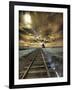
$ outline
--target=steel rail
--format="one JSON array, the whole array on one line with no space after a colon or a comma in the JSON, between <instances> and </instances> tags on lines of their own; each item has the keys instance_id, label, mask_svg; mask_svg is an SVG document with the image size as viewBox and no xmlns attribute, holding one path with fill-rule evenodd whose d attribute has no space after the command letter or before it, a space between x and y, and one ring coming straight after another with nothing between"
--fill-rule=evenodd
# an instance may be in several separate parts
<instances>
[{"instance_id":1,"label":"steel rail","mask_svg":"<svg viewBox=\"0 0 72 90\"><path fill-rule=\"evenodd\" d=\"M48 69L44 56L41 50L41 54L43 59L44 65L46 69L48 77L50 77L51 76Z\"/></svg>"},{"instance_id":2,"label":"steel rail","mask_svg":"<svg viewBox=\"0 0 72 90\"><path fill-rule=\"evenodd\" d=\"M25 72L24 73L22 77L23 80L26 76L28 72L34 61L37 55L33 58L33 60L32 61Z\"/></svg>"}]
</instances>

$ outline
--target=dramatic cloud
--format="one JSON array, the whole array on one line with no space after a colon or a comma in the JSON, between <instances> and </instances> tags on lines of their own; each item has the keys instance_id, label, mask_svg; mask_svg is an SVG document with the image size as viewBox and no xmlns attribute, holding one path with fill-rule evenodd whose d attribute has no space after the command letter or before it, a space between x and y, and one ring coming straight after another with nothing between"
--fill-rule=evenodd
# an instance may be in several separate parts
<instances>
[{"instance_id":1,"label":"dramatic cloud","mask_svg":"<svg viewBox=\"0 0 72 90\"><path fill-rule=\"evenodd\" d=\"M41 43L44 43L46 47L50 47L63 46L63 14L61 13L45 12L30 12L20 11L19 14L19 34L20 46L33 47L41 47Z\"/></svg>"}]
</instances>

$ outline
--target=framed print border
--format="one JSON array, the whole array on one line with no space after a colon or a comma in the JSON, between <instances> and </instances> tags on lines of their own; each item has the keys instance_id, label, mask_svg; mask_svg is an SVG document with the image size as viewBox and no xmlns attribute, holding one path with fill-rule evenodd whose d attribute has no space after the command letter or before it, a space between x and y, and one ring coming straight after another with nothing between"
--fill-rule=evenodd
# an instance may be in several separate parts
<instances>
[{"instance_id":1,"label":"framed print border","mask_svg":"<svg viewBox=\"0 0 72 90\"><path fill-rule=\"evenodd\" d=\"M22 2L10 1L9 4L9 86L10 90L12 88L22 88L37 87L52 86L69 85L70 85L70 5L60 4L54 4L40 3L36 3L26 2ZM15 54L14 49L15 51L14 43L15 39L14 34L15 21L14 23L15 18L14 13L15 15L15 9L14 11L15 6L26 6L39 7L43 7L56 8L60 8L67 9L67 52L68 50L67 55L67 81L62 82L58 82L46 83L41 83L37 84L39 83L33 84L22 84L16 85L15 82L15 78L14 73L15 75L14 70L15 72L14 67L15 69L14 63L15 65L14 60Z\"/></svg>"}]
</instances>

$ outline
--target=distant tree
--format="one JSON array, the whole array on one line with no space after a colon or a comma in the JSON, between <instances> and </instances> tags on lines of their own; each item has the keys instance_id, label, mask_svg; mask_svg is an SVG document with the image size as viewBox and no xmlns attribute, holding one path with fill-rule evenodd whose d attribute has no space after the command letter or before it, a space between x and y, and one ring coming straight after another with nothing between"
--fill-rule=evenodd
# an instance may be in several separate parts
<instances>
[{"instance_id":1,"label":"distant tree","mask_svg":"<svg viewBox=\"0 0 72 90\"><path fill-rule=\"evenodd\" d=\"M42 48L45 48L44 42L42 45Z\"/></svg>"}]
</instances>

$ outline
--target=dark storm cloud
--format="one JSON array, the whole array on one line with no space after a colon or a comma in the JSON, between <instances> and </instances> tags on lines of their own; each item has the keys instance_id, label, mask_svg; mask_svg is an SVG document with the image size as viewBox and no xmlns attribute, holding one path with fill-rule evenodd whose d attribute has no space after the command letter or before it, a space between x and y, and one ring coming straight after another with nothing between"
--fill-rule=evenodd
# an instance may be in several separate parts
<instances>
[{"instance_id":1,"label":"dark storm cloud","mask_svg":"<svg viewBox=\"0 0 72 90\"><path fill-rule=\"evenodd\" d=\"M32 22L32 28L29 29L28 27L27 29L23 23L23 19L21 15L27 13L25 12L20 12L20 26L19 24L20 31L19 29L21 36L20 34L20 39L24 39L22 40L27 41L30 43L40 42L49 43L55 42L56 44L59 44L58 42L60 41L61 44L63 41L63 14L61 13L47 12L42 13L44 12L29 12L31 16ZM29 38L29 35L32 35L32 38ZM27 38L23 35L27 35L28 38ZM56 42L57 41L57 43Z\"/></svg>"},{"instance_id":2,"label":"dark storm cloud","mask_svg":"<svg viewBox=\"0 0 72 90\"><path fill-rule=\"evenodd\" d=\"M23 29L18 31L21 33L26 34L26 35L30 33L33 34L34 34L32 30L27 28L23 28Z\"/></svg>"}]
</instances>

